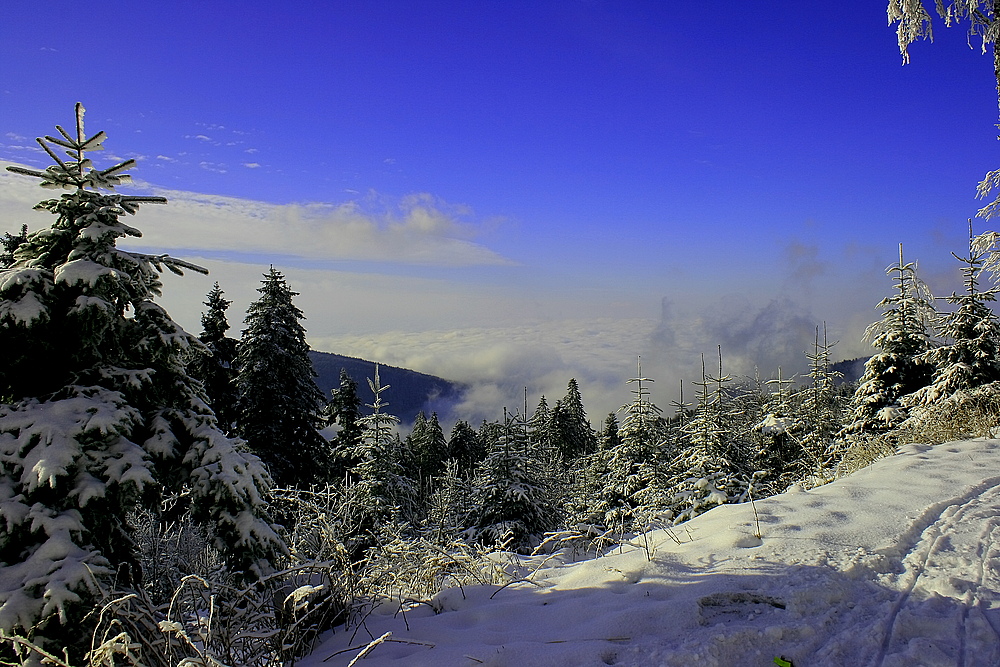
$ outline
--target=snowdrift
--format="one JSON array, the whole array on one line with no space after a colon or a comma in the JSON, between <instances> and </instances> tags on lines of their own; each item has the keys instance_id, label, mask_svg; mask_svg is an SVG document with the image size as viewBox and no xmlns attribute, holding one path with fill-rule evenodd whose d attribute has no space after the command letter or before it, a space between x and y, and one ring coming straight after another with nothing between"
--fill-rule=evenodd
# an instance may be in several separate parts
<instances>
[{"instance_id":1,"label":"snowdrift","mask_svg":"<svg viewBox=\"0 0 1000 667\"><path fill-rule=\"evenodd\" d=\"M498 586L444 590L430 606L417 604L401 615L398 604L380 607L356 635L340 630L300 663L304 667L347 666L373 637L393 633L356 664L367 666L527 666L682 665L686 667L774 665L777 656L797 665L995 665L1000 663L1000 440L976 440L931 446L910 444L899 454L831 484L808 491L797 488L756 503L756 515L751 504L721 506L679 527L649 533L649 546L641 538L600 558L572 563L566 555L522 560L529 570L538 567L529 580L498 590Z\"/></svg>"}]
</instances>

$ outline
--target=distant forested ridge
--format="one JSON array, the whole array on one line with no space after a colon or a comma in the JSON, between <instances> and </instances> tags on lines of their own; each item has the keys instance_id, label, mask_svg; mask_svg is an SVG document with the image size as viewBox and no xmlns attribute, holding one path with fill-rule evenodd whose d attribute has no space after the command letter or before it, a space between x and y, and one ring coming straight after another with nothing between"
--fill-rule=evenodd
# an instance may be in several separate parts
<instances>
[{"instance_id":1,"label":"distant forested ridge","mask_svg":"<svg viewBox=\"0 0 1000 667\"><path fill-rule=\"evenodd\" d=\"M418 413L423 412L428 415L437 412L443 421L450 420L454 406L461 400L466 389L465 385L431 375L379 363L379 371L383 385L390 385L391 389L387 396L391 413L399 417L403 423L413 423ZM336 354L311 350L309 354L317 374L316 383L328 398L332 389L339 387L341 369L346 370L351 379L361 387L366 387L368 379L374 376L375 362ZM371 409L365 405L361 408L364 414L371 414ZM363 402L369 401L365 391L361 393Z\"/></svg>"}]
</instances>

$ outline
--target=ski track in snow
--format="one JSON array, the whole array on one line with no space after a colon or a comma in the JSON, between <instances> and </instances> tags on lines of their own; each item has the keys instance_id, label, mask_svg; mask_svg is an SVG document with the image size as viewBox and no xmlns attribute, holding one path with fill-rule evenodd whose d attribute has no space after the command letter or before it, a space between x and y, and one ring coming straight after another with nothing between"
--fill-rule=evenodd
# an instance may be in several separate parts
<instances>
[{"instance_id":1,"label":"ski track in snow","mask_svg":"<svg viewBox=\"0 0 1000 667\"><path fill-rule=\"evenodd\" d=\"M371 637L391 631L393 639L420 643L382 643L357 664L371 667L469 666L516 667L770 666L781 655L798 667L835 666L899 667L913 665L973 667L1000 665L1000 474L1000 440L978 440L934 446L910 445L899 454L836 482L807 491L798 488L756 503L763 540L753 538L757 525L750 505L724 505L672 530L647 534L656 551L647 559L644 538L595 560L549 559L532 578L533 583L444 590L436 599L440 614L425 605L413 606L402 619L397 605L388 604L373 613L351 643L351 632L338 631L301 663L301 667L346 666ZM526 572L536 568L544 556L524 561Z\"/></svg>"},{"instance_id":2,"label":"ski track in snow","mask_svg":"<svg viewBox=\"0 0 1000 667\"><path fill-rule=\"evenodd\" d=\"M990 565L997 560L991 557L1000 517L1000 477L993 477L960 496L933 507L912 526L911 533L923 526L918 541L906 550L903 588L885 621L881 646L872 664L876 666L915 663L898 661L890 650L895 648L905 661L910 658L908 642L915 636L921 637L916 646L924 655L911 657L964 667L975 665L997 665L1000 652L1000 633L994 616L995 608L996 575ZM960 606L913 603L916 599L960 599ZM934 625L945 637L943 641L934 638L926 631ZM952 636L958 639L957 648L951 640Z\"/></svg>"}]
</instances>

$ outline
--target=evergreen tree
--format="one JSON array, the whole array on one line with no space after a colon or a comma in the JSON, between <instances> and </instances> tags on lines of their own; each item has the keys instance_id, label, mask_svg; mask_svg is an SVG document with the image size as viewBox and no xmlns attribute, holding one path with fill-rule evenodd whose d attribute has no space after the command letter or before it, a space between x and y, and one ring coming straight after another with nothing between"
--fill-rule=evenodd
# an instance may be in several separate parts
<instances>
[{"instance_id":1,"label":"evergreen tree","mask_svg":"<svg viewBox=\"0 0 1000 667\"><path fill-rule=\"evenodd\" d=\"M719 358L719 376L713 378L705 373L704 358L702 358L702 381L694 383L701 388L697 409L684 428L688 440L687 446L672 462L672 482L675 523L692 518L718 504L743 501L748 484L745 474L730 457L731 449L728 445L729 426L724 385L731 381L731 377L722 373L722 356L720 347Z\"/></svg>"},{"instance_id":2,"label":"evergreen tree","mask_svg":"<svg viewBox=\"0 0 1000 667\"><path fill-rule=\"evenodd\" d=\"M358 395L358 386L345 369L340 369L339 386L331 391L331 399L324 411L327 424L336 427L337 431L330 443L333 459L332 463L331 478L337 480L343 479L345 473L360 463L360 453L364 429L362 424L361 401Z\"/></svg>"},{"instance_id":3,"label":"evergreen tree","mask_svg":"<svg viewBox=\"0 0 1000 667\"><path fill-rule=\"evenodd\" d=\"M0 272L0 343L6 353L0 376L0 486L4 500L0 506L0 559L4 573L0 594L0 629L77 650L89 645L91 616L85 616L98 586L139 583L138 558L126 516L140 506L156 510L163 495L183 494L195 519L208 527L231 572L250 579L267 573L284 547L266 517L262 496L270 481L257 458L239 452L239 443L222 433L199 382L189 378L184 364L202 345L173 321L154 299L161 291L160 271L204 270L165 255L148 255L117 249L117 238L142 234L119 219L145 203L166 203L163 198L100 193L127 182L132 159L102 170L95 168L86 153L100 149L106 134L84 135L82 104L76 104L76 130L37 140L56 164L42 171L10 166L7 170L40 179L43 187L70 191L35 206L57 216L51 228L30 234L15 248L13 265ZM63 148L70 159L58 157Z\"/></svg>"},{"instance_id":4,"label":"evergreen tree","mask_svg":"<svg viewBox=\"0 0 1000 667\"><path fill-rule=\"evenodd\" d=\"M238 341L225 335L230 328L226 316L226 311L232 302L224 298L224 294L217 281L204 302L208 309L201 317L202 332L198 339L206 346L207 353L196 359L191 366L191 374L203 382L211 405L223 430L230 434L235 430L236 418L236 361Z\"/></svg>"},{"instance_id":5,"label":"evergreen tree","mask_svg":"<svg viewBox=\"0 0 1000 667\"><path fill-rule=\"evenodd\" d=\"M527 426L521 417L510 415L505 413L505 418L490 449L477 474L474 484L476 494L472 519L478 539L486 544L502 545L510 550L525 547L534 538L555 527L558 522L558 510L540 473L540 462L531 455L527 439Z\"/></svg>"},{"instance_id":6,"label":"evergreen tree","mask_svg":"<svg viewBox=\"0 0 1000 667\"><path fill-rule=\"evenodd\" d=\"M554 446L553 410L549 408L545 395L540 397L539 402L528 423L529 435L529 440L536 446L543 449L547 449Z\"/></svg>"},{"instance_id":7,"label":"evergreen tree","mask_svg":"<svg viewBox=\"0 0 1000 667\"><path fill-rule=\"evenodd\" d=\"M465 420L459 420L453 427L448 442L448 456L457 461L459 474L465 478L471 477L477 464L484 459L486 451L478 434Z\"/></svg>"},{"instance_id":8,"label":"evergreen tree","mask_svg":"<svg viewBox=\"0 0 1000 667\"><path fill-rule=\"evenodd\" d=\"M841 374L831 370L830 352L834 344L828 342L824 325L823 343L820 343L818 326L813 352L806 355L810 363L810 385L803 390L803 398L799 412L801 431L799 442L802 452L798 462L798 479L803 479L812 474L819 474L825 463L824 456L829 451L833 451L833 438L840 429L843 422L843 401L837 390L836 380Z\"/></svg>"},{"instance_id":9,"label":"evergreen tree","mask_svg":"<svg viewBox=\"0 0 1000 667\"><path fill-rule=\"evenodd\" d=\"M919 357L923 362L933 365L934 372L930 383L902 399L904 407L925 408L937 402L954 397L961 401L961 395L1000 381L1000 322L988 304L996 300L997 288L981 289L979 284L984 262L989 256L988 249L977 243L973 236L970 219L970 248L968 257L953 256L965 265L962 269L965 294L953 293L946 301L956 306L955 310L942 316L938 325L938 332L943 341L939 346L927 350Z\"/></svg>"},{"instance_id":10,"label":"evergreen tree","mask_svg":"<svg viewBox=\"0 0 1000 667\"><path fill-rule=\"evenodd\" d=\"M0 254L0 269L9 268L14 262L14 253L18 247L26 241L28 237L28 225L23 224L19 235L13 235L9 233L4 233L4 235L0 240L3 250Z\"/></svg>"},{"instance_id":11,"label":"evergreen tree","mask_svg":"<svg viewBox=\"0 0 1000 667\"><path fill-rule=\"evenodd\" d=\"M306 485L327 480L333 466L329 445L319 431L323 423L324 396L314 381L316 374L308 355L309 349L301 322L303 314L293 303L294 293L288 286L282 274L271 267L258 290L261 296L250 305L246 319L246 326L239 344L237 357L238 433L269 468L276 482L283 486Z\"/></svg>"},{"instance_id":12,"label":"evergreen tree","mask_svg":"<svg viewBox=\"0 0 1000 667\"><path fill-rule=\"evenodd\" d=\"M655 380L641 376L641 359L637 364L638 375L626 382L634 385L634 399L619 410L625 414L621 427L617 429L618 445L601 449L597 454L588 457L581 493L589 509L585 520L626 531L632 527L637 517L636 508L643 503L641 492L650 488L654 481L655 467L645 466L648 461L659 460L661 430L658 426L662 410L650 400L648 385ZM646 502L656 502L647 495Z\"/></svg>"},{"instance_id":13,"label":"evergreen tree","mask_svg":"<svg viewBox=\"0 0 1000 667\"><path fill-rule=\"evenodd\" d=\"M443 473L448 456L448 444L435 411L428 420L422 411L417 416L413 429L407 440L409 453L413 461L413 477L421 482L421 488L431 492L435 486L434 480Z\"/></svg>"},{"instance_id":14,"label":"evergreen tree","mask_svg":"<svg viewBox=\"0 0 1000 667\"><path fill-rule=\"evenodd\" d=\"M605 420L603 429L598 436L598 451L607 451L615 449L622 443L619 434L619 425L616 415L612 411Z\"/></svg>"},{"instance_id":15,"label":"evergreen tree","mask_svg":"<svg viewBox=\"0 0 1000 667\"><path fill-rule=\"evenodd\" d=\"M596 451L596 437L587 418L580 393L578 384L575 379L571 379L568 384L567 393L563 400L558 402L551 416L554 438L561 456L568 461L583 455Z\"/></svg>"},{"instance_id":16,"label":"evergreen tree","mask_svg":"<svg viewBox=\"0 0 1000 667\"><path fill-rule=\"evenodd\" d=\"M896 294L882 300L877 307L883 310L882 319L868 327L864 335L878 351L865 363L865 369L852 399L850 421L843 431L847 437L863 433L881 433L896 427L907 415L901 403L902 398L930 384L934 367L925 361L924 355L933 347L928 327L936 316L930 291L917 276L915 263L904 263L901 243L898 264L889 266L885 271L895 279Z\"/></svg>"},{"instance_id":17,"label":"evergreen tree","mask_svg":"<svg viewBox=\"0 0 1000 667\"><path fill-rule=\"evenodd\" d=\"M762 469L761 482L765 489L765 494L779 493L796 480L797 463L801 457L802 450L798 440L800 428L799 422L795 415L796 410L791 401L792 392L790 386L795 382L794 378L783 378L779 366L777 377L764 382L765 386L770 386L775 388L764 400L764 416L753 428L760 438L760 446L757 452L757 465Z\"/></svg>"},{"instance_id":18,"label":"evergreen tree","mask_svg":"<svg viewBox=\"0 0 1000 667\"><path fill-rule=\"evenodd\" d=\"M355 481L351 492L360 504L363 520L358 532L374 532L379 525L400 519L412 519L417 492L413 480L407 476L404 464L403 445L393 427L400 421L396 416L382 411L389 405L383 401L382 394L391 386L381 385L378 368L376 364L374 379L369 379L369 385L374 395L373 403L368 405L373 413L359 420L363 428L360 463L351 470Z\"/></svg>"},{"instance_id":19,"label":"evergreen tree","mask_svg":"<svg viewBox=\"0 0 1000 667\"><path fill-rule=\"evenodd\" d=\"M444 546L453 540L458 539L462 531L466 529L468 518L473 510L472 501L473 494L470 480L460 472L458 459L451 458L446 461L444 469L436 489L428 501L427 515L424 523L426 536L435 544Z\"/></svg>"}]
</instances>

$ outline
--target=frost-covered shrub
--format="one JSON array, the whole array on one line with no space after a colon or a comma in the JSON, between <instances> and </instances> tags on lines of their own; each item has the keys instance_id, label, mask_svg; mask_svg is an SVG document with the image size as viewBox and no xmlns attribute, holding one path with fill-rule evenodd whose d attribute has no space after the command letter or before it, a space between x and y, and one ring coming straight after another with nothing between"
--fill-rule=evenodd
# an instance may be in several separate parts
<instances>
[{"instance_id":1,"label":"frost-covered shrub","mask_svg":"<svg viewBox=\"0 0 1000 667\"><path fill-rule=\"evenodd\" d=\"M960 390L948 397L914 410L910 417L892 434L899 445L914 442L934 444L976 437L995 437L997 428L1000 424L1000 381L967 390Z\"/></svg>"}]
</instances>

